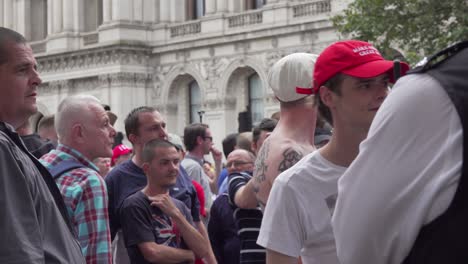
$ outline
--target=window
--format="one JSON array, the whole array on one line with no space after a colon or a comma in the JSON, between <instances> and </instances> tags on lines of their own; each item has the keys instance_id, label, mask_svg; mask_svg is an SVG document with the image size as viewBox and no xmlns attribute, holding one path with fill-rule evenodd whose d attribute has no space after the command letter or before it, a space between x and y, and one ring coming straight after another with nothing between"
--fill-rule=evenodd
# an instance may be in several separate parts
<instances>
[{"instance_id":1,"label":"window","mask_svg":"<svg viewBox=\"0 0 468 264\"><path fill-rule=\"evenodd\" d=\"M36 41L45 39L47 35L47 0L35 0L31 2L31 11L30 15L31 23L31 36L30 41Z\"/></svg>"},{"instance_id":2,"label":"window","mask_svg":"<svg viewBox=\"0 0 468 264\"><path fill-rule=\"evenodd\" d=\"M201 100L200 89L198 84L196 81L192 81L189 85L189 105L190 119L190 123L195 123L200 122L199 112L201 109Z\"/></svg>"},{"instance_id":3,"label":"window","mask_svg":"<svg viewBox=\"0 0 468 264\"><path fill-rule=\"evenodd\" d=\"M254 72L248 79L249 108L251 116L252 124L254 126L258 125L264 116L263 111L264 113L263 98L263 88L258 74Z\"/></svg>"},{"instance_id":4,"label":"window","mask_svg":"<svg viewBox=\"0 0 468 264\"><path fill-rule=\"evenodd\" d=\"M247 10L255 9L259 9L261 8L266 4L266 0L245 0L246 11Z\"/></svg>"},{"instance_id":5,"label":"window","mask_svg":"<svg viewBox=\"0 0 468 264\"><path fill-rule=\"evenodd\" d=\"M205 0L187 0L187 20L195 20L200 18L204 16L205 12Z\"/></svg>"}]
</instances>

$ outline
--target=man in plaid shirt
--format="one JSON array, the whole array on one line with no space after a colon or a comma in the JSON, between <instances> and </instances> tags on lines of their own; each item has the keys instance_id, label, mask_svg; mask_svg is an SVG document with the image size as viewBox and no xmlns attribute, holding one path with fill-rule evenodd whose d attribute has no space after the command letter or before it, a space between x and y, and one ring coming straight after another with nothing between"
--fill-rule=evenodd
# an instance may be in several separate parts
<instances>
[{"instance_id":1,"label":"man in plaid shirt","mask_svg":"<svg viewBox=\"0 0 468 264\"><path fill-rule=\"evenodd\" d=\"M55 121L59 140L59 144L56 149L43 156L40 161L50 170L63 161L73 161L79 163L82 167L69 170L55 179L64 199L68 213L75 227L82 250L88 264L99 263L112 263L110 233L108 211L108 199L106 186L96 167L91 161L99 157L112 157L112 151L113 139L116 133L109 120L108 116L98 99L92 96L78 95L65 98L59 106Z\"/></svg>"}]
</instances>

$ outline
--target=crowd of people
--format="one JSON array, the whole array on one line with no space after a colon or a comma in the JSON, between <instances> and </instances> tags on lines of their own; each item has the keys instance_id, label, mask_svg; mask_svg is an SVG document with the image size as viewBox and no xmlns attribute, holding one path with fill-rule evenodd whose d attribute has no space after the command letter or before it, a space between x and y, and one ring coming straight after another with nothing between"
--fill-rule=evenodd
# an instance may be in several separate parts
<instances>
[{"instance_id":1,"label":"crowd of people","mask_svg":"<svg viewBox=\"0 0 468 264\"><path fill-rule=\"evenodd\" d=\"M28 120L37 110L36 102L41 82L33 52L22 35L7 28L0 29L0 231L7 240L0 249L0 263L117 263L207 263L330 264L465 263L468 259L464 241L468 216L468 154L468 139L464 133L468 127L468 66L468 41L461 42L437 53L420 66L410 71L408 64L385 60L376 48L364 41L348 40L333 43L319 54L293 53L278 60L270 69L267 81L280 105L280 111L256 124L251 131L226 135L222 143L222 151L215 147L212 129L205 123L188 124L180 136L167 131L165 117L153 106L140 106L132 110L121 120L102 102L93 96L84 94L69 96L62 100L55 115L42 118L34 130ZM124 145L122 134L114 129L115 122L123 122L129 145Z\"/></svg>"}]
</instances>

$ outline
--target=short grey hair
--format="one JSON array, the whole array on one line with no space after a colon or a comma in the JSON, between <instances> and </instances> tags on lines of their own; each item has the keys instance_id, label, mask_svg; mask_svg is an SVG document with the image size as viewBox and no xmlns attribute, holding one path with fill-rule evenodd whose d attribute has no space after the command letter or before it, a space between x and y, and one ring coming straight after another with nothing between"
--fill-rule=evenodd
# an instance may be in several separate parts
<instances>
[{"instance_id":1,"label":"short grey hair","mask_svg":"<svg viewBox=\"0 0 468 264\"><path fill-rule=\"evenodd\" d=\"M57 113L55 117L55 125L56 129L59 139L59 141L67 137L73 125L78 122L84 122L90 115L88 110L92 107L100 107L104 109L100 101L95 97L91 95L81 94L77 95L70 96L62 100L63 101L59 104Z\"/></svg>"}]
</instances>

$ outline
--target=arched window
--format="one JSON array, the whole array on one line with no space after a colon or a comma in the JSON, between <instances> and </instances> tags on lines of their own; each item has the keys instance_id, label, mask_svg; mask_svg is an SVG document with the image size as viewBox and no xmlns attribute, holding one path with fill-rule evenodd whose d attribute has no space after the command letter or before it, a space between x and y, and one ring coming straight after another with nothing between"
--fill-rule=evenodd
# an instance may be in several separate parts
<instances>
[{"instance_id":1,"label":"arched window","mask_svg":"<svg viewBox=\"0 0 468 264\"><path fill-rule=\"evenodd\" d=\"M190 123L195 123L200 122L199 112L201 109L201 98L200 89L198 84L196 81L192 81L189 85L189 107L190 119Z\"/></svg>"},{"instance_id":2,"label":"arched window","mask_svg":"<svg viewBox=\"0 0 468 264\"><path fill-rule=\"evenodd\" d=\"M103 23L103 0L84 0L83 5L85 11L84 12L85 17L84 22L84 32L96 31L99 26Z\"/></svg>"},{"instance_id":3,"label":"arched window","mask_svg":"<svg viewBox=\"0 0 468 264\"><path fill-rule=\"evenodd\" d=\"M195 20L200 18L204 16L205 14L205 0L187 0L187 20Z\"/></svg>"},{"instance_id":4,"label":"arched window","mask_svg":"<svg viewBox=\"0 0 468 264\"><path fill-rule=\"evenodd\" d=\"M255 73L248 77L248 82L249 106L248 108L251 114L252 126L257 126L264 117L263 92L263 88L258 74Z\"/></svg>"},{"instance_id":5,"label":"arched window","mask_svg":"<svg viewBox=\"0 0 468 264\"><path fill-rule=\"evenodd\" d=\"M259 9L261 8L266 4L266 0L245 0L246 11L247 10L255 9Z\"/></svg>"},{"instance_id":6,"label":"arched window","mask_svg":"<svg viewBox=\"0 0 468 264\"><path fill-rule=\"evenodd\" d=\"M47 35L47 0L35 0L31 2L31 11L30 15L31 23L31 34L30 41L37 41L45 39Z\"/></svg>"}]
</instances>

